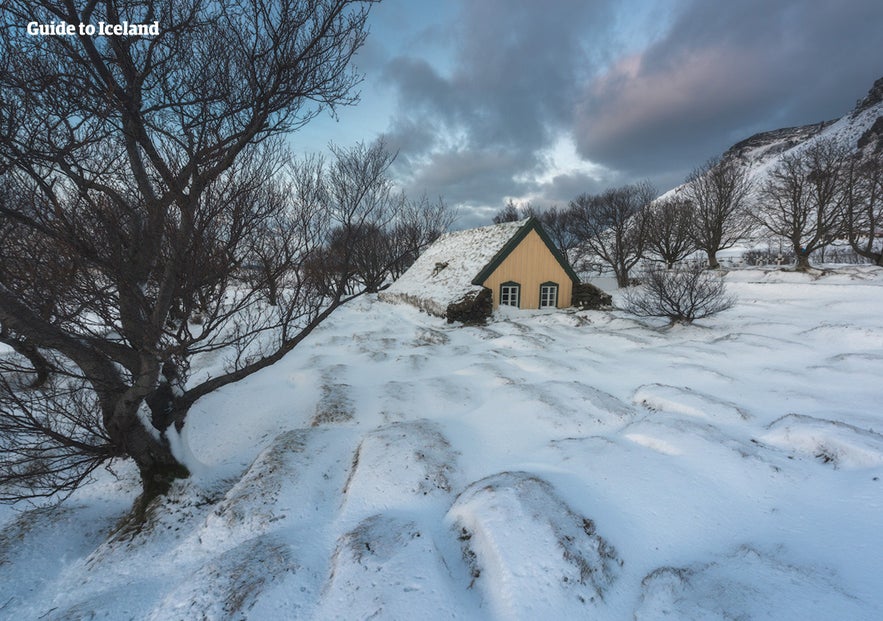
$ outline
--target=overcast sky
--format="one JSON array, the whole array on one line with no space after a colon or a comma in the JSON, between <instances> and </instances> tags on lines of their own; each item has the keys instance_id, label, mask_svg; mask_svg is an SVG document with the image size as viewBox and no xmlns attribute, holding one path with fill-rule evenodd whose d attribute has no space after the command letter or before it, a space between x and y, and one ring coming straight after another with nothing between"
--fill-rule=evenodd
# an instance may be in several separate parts
<instances>
[{"instance_id":1,"label":"overcast sky","mask_svg":"<svg viewBox=\"0 0 883 621\"><path fill-rule=\"evenodd\" d=\"M846 114L883 73L883 1L873 0L385 0L370 12L371 35L355 62L364 75L359 106L340 110L336 121L324 115L293 138L295 150L320 151L330 140L344 145L383 137L399 153L394 174L409 195L441 196L462 212L458 227L485 224L509 200L563 205L577 195L648 178L662 192L680 183L691 169L755 132L828 120Z\"/></svg>"}]
</instances>

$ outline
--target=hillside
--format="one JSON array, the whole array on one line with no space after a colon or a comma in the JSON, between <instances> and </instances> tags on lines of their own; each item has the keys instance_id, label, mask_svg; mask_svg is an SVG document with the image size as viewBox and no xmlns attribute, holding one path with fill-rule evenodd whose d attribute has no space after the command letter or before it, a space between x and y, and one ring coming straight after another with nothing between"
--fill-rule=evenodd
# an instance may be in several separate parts
<instances>
[{"instance_id":1,"label":"hillside","mask_svg":"<svg viewBox=\"0 0 883 621\"><path fill-rule=\"evenodd\" d=\"M671 328L638 322L618 311L510 311L484 327L457 327L412 309L365 299L343 308L280 363L198 402L186 427L197 474L155 509L144 531L136 535L108 536L139 490L137 475L123 463L103 473L59 508L0 508L0 619L657 619L882 619L883 413L883 353L883 274L874 267L853 267L818 276L762 270L732 270L726 280L739 301L733 309L695 326Z\"/></svg>"},{"instance_id":2,"label":"hillside","mask_svg":"<svg viewBox=\"0 0 883 621\"><path fill-rule=\"evenodd\" d=\"M821 140L832 140L850 151L861 151L865 153L883 152L883 78L879 78L874 84L866 96L858 102L853 110L839 119L823 121L805 126L779 129L756 134L735 144L724 152L721 157L725 161L734 161L747 168L756 186L761 186L766 178L767 171L773 169L786 154L799 152L814 142ZM682 185L662 195L667 196L676 194Z\"/></svg>"}]
</instances>

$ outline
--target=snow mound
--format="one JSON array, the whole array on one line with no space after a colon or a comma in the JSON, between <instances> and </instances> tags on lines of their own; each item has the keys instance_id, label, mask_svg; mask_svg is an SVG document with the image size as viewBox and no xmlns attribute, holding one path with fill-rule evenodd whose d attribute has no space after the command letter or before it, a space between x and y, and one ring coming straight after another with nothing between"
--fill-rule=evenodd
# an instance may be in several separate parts
<instances>
[{"instance_id":1,"label":"snow mound","mask_svg":"<svg viewBox=\"0 0 883 621\"><path fill-rule=\"evenodd\" d=\"M536 415L545 420L553 427L573 427L573 433L579 433L591 429L595 434L603 429L611 429L620 428L634 417L634 410L624 402L610 394L577 381L548 381L536 384L519 384L515 387L528 398L534 400L547 407L537 408Z\"/></svg>"},{"instance_id":2,"label":"snow mound","mask_svg":"<svg viewBox=\"0 0 883 621\"><path fill-rule=\"evenodd\" d=\"M350 422L353 418L355 409L351 396L351 386L344 383L328 382L322 384L320 398L317 404L314 416L310 423L312 427L327 424Z\"/></svg>"},{"instance_id":3,"label":"snow mound","mask_svg":"<svg viewBox=\"0 0 883 621\"><path fill-rule=\"evenodd\" d=\"M747 420L751 417L742 409L733 403L687 388L655 383L641 386L636 390L633 396L633 402L650 410L670 413L722 423L736 423Z\"/></svg>"},{"instance_id":4,"label":"snow mound","mask_svg":"<svg viewBox=\"0 0 883 621\"><path fill-rule=\"evenodd\" d=\"M463 558L470 567L472 582L469 586L479 588L492 616L497 618L527 619L581 618L602 606L605 594L617 578L622 562L613 546L599 535L592 520L578 514L563 501L549 483L526 472L502 472L475 482L460 494L447 515L452 530L461 542Z\"/></svg>"},{"instance_id":5,"label":"snow mound","mask_svg":"<svg viewBox=\"0 0 883 621\"><path fill-rule=\"evenodd\" d=\"M107 531L111 528L113 521L82 506L72 504L58 507L49 506L32 509L23 513L0 530L0 573L3 577L0 581L0 617L28 599L32 599L61 574L66 567L86 555L105 539Z\"/></svg>"},{"instance_id":6,"label":"snow mound","mask_svg":"<svg viewBox=\"0 0 883 621\"><path fill-rule=\"evenodd\" d=\"M631 424L623 430L622 437L635 444L667 456L681 456L698 465L713 456L719 466L730 463L737 469L731 473L738 477L740 472L745 466L744 459L749 457L767 461L758 446L740 433L729 433L733 428L728 426L725 430L719 425L690 417L650 417ZM718 476L722 477L724 473L719 471Z\"/></svg>"},{"instance_id":7,"label":"snow mound","mask_svg":"<svg viewBox=\"0 0 883 621\"><path fill-rule=\"evenodd\" d=\"M768 432L759 438L765 443L789 450L801 455L817 459L836 468L847 469L869 468L883 466L883 435L842 422L817 418L798 414L789 414L775 421L768 426Z\"/></svg>"},{"instance_id":8,"label":"snow mound","mask_svg":"<svg viewBox=\"0 0 883 621\"><path fill-rule=\"evenodd\" d=\"M457 615L456 608L463 594L453 591L454 583L430 535L414 521L387 515L374 515L363 520L353 529L341 536L332 560L332 570L315 618L328 619L405 619L413 617L416 610L432 610L434 619L461 618L462 612Z\"/></svg>"},{"instance_id":9,"label":"snow mound","mask_svg":"<svg viewBox=\"0 0 883 621\"><path fill-rule=\"evenodd\" d=\"M844 323L836 323L825 321L820 324L802 332L801 336L817 339L828 342L836 340L855 350L863 350L880 351L883 347L883 334L874 329L858 327Z\"/></svg>"},{"instance_id":10,"label":"snow mound","mask_svg":"<svg viewBox=\"0 0 883 621\"><path fill-rule=\"evenodd\" d=\"M680 567L660 567L643 578L640 604L634 615L635 621L655 621L663 618L681 621L730 621L736 619L783 621L804 621L808 619L867 619L867 605L839 588L829 572L817 567L806 567L781 560L781 549L770 555L749 546L742 546L736 551L713 562Z\"/></svg>"},{"instance_id":11,"label":"snow mound","mask_svg":"<svg viewBox=\"0 0 883 621\"><path fill-rule=\"evenodd\" d=\"M299 567L292 557L291 550L287 543L268 537L256 537L213 557L171 591L146 618L152 621L164 621L170 619L189 619L220 620L252 618L250 612L264 592L273 585L280 582L285 575L297 571Z\"/></svg>"},{"instance_id":12,"label":"snow mound","mask_svg":"<svg viewBox=\"0 0 883 621\"><path fill-rule=\"evenodd\" d=\"M354 515L360 517L392 509L405 509L420 510L435 504L448 503L457 477L457 454L435 424L425 419L387 424L365 434L353 456L352 465L343 491L344 499L341 514L348 516Z\"/></svg>"},{"instance_id":13,"label":"snow mound","mask_svg":"<svg viewBox=\"0 0 883 621\"><path fill-rule=\"evenodd\" d=\"M279 527L280 522L295 525L305 521L331 515L334 511L344 483L343 472L354 442L351 434L332 429L298 429L280 433L267 448L263 450L241 477L217 504L194 535L200 550L224 550Z\"/></svg>"}]
</instances>

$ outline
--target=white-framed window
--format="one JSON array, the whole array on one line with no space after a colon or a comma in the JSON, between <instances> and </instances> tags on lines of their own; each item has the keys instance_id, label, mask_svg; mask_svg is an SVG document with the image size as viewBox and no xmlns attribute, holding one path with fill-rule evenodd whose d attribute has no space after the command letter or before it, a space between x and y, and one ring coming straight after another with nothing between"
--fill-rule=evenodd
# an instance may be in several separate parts
<instances>
[{"instance_id":1,"label":"white-framed window","mask_svg":"<svg viewBox=\"0 0 883 621\"><path fill-rule=\"evenodd\" d=\"M558 302L558 283L548 282L542 284L540 287L540 299L539 308L557 308Z\"/></svg>"},{"instance_id":2,"label":"white-framed window","mask_svg":"<svg viewBox=\"0 0 883 621\"><path fill-rule=\"evenodd\" d=\"M500 305L520 307L520 284L513 282L507 282L500 285Z\"/></svg>"}]
</instances>

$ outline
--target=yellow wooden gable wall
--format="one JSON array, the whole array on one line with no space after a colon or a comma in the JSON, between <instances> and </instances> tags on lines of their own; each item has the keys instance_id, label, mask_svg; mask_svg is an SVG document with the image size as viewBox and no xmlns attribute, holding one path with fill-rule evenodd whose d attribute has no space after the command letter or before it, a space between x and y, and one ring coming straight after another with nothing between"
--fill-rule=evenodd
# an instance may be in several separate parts
<instances>
[{"instance_id":1,"label":"yellow wooden gable wall","mask_svg":"<svg viewBox=\"0 0 883 621\"><path fill-rule=\"evenodd\" d=\"M549 282L558 283L558 308L571 306L572 290L572 281L535 230L531 230L519 244L491 274L482 284L493 292L493 309L499 307L500 285L505 282L517 282L520 286L520 308L539 309L540 285Z\"/></svg>"}]
</instances>

